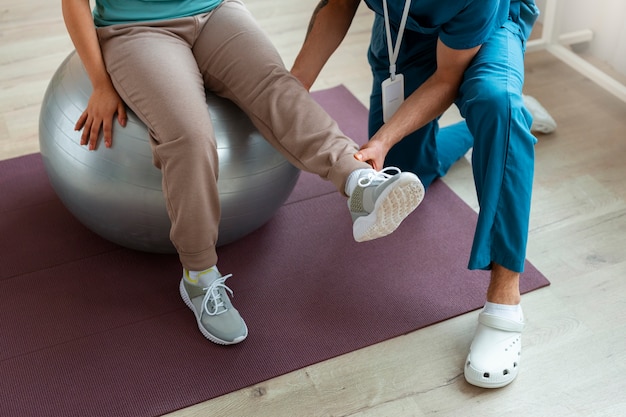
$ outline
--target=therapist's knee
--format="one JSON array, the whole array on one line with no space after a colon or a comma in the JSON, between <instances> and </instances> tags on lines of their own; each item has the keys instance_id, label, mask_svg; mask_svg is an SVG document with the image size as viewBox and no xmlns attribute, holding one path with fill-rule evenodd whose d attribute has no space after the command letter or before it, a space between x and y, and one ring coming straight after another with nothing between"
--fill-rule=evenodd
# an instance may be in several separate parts
<instances>
[{"instance_id":1,"label":"therapist's knee","mask_svg":"<svg viewBox=\"0 0 626 417\"><path fill-rule=\"evenodd\" d=\"M486 81L474 84L471 89L464 94L465 98L461 106L461 111L466 118L478 117L482 118L509 119L513 114L524 114L524 107L521 93L517 92L513 92L509 89L496 83L492 83L487 80Z\"/></svg>"},{"instance_id":2,"label":"therapist's knee","mask_svg":"<svg viewBox=\"0 0 626 417\"><path fill-rule=\"evenodd\" d=\"M468 127L473 134L477 142L482 137L484 132L490 132L497 136L506 137L513 132L518 137L523 139L529 145L536 143L536 138L531 134L532 116L525 106L521 92L512 92L504 88L500 88L496 85L486 83L477 89L472 98L464 101L459 106L461 113L466 120Z\"/></svg>"}]
</instances>

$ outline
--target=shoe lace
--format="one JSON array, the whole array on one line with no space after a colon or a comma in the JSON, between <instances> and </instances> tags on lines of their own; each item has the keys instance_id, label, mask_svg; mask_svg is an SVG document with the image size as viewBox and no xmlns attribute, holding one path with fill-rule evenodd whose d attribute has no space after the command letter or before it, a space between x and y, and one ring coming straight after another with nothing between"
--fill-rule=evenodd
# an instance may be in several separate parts
<instances>
[{"instance_id":1,"label":"shoe lace","mask_svg":"<svg viewBox=\"0 0 626 417\"><path fill-rule=\"evenodd\" d=\"M202 302L204 311L210 316L218 315L226 312L227 310L224 303L220 289L223 289L229 292L232 297L233 292L229 287L224 284L226 280L232 276L232 273L215 279L208 287L202 289L206 292Z\"/></svg>"},{"instance_id":2,"label":"shoe lace","mask_svg":"<svg viewBox=\"0 0 626 417\"><path fill-rule=\"evenodd\" d=\"M387 167L379 171L373 173L369 173L365 176L359 178L358 183L359 186L364 187L377 183L381 183L390 178L400 173L402 171L396 167ZM394 172L392 174L388 172Z\"/></svg>"}]
</instances>

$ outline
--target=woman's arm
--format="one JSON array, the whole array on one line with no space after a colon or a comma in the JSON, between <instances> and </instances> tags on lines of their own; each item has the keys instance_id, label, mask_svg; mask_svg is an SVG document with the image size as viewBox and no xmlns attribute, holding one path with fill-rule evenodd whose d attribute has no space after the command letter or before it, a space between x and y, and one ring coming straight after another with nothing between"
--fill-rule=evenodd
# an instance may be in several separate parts
<instances>
[{"instance_id":1,"label":"woman's arm","mask_svg":"<svg viewBox=\"0 0 626 417\"><path fill-rule=\"evenodd\" d=\"M292 74L300 80L307 90L310 89L323 67L344 38L350 26L358 8L361 0L321 0L311 18L305 40L291 70Z\"/></svg>"},{"instance_id":2,"label":"woman's arm","mask_svg":"<svg viewBox=\"0 0 626 417\"><path fill-rule=\"evenodd\" d=\"M64 20L71 39L92 83L93 91L87 106L75 126L76 130L84 129L81 136L81 145L89 145L90 150L96 149L99 132L103 131L105 146L110 147L112 143L112 132L113 120L116 113L119 124L125 127L127 118L124 104L120 97L115 90L105 67L92 16L89 0L62 0L62 8Z\"/></svg>"}]
</instances>

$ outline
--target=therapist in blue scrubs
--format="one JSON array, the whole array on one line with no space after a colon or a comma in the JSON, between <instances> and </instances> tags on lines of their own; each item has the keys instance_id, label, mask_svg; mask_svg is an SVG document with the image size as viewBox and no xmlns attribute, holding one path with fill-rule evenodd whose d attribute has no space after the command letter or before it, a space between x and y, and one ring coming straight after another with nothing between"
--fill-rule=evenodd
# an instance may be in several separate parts
<instances>
[{"instance_id":1,"label":"therapist in blue scrubs","mask_svg":"<svg viewBox=\"0 0 626 417\"><path fill-rule=\"evenodd\" d=\"M490 271L490 283L464 369L466 381L474 385L486 388L503 387L514 380L520 370L521 334L524 325L519 284L525 261L534 166L534 147L536 140L530 131L533 118L523 104L524 56L526 41L539 12L533 0L364 0L368 7L375 13L368 56L373 76L369 118L370 141L362 147L356 157L368 162L376 169L391 165L416 173L426 187L446 171L473 146L472 166L480 210L468 267ZM344 39L361 0L322 0L314 11L304 43L291 71L309 90L325 63ZM465 120L451 126L439 128L438 119L454 102Z\"/></svg>"}]
</instances>

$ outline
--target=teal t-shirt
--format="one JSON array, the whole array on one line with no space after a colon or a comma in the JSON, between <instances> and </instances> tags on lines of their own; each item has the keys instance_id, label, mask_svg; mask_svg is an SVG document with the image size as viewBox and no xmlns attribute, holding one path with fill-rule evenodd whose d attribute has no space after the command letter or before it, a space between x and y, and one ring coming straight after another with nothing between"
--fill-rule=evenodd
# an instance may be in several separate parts
<instances>
[{"instance_id":1,"label":"teal t-shirt","mask_svg":"<svg viewBox=\"0 0 626 417\"><path fill-rule=\"evenodd\" d=\"M412 0L406 26L406 30L412 31L428 35L437 35L446 46L455 49L468 49L480 45L486 41L496 29L502 26L508 17L510 4L510 0ZM391 25L397 30L399 26L405 3L405 0L387 0ZM370 9L383 17L383 0L365 0Z\"/></svg>"},{"instance_id":2,"label":"teal t-shirt","mask_svg":"<svg viewBox=\"0 0 626 417\"><path fill-rule=\"evenodd\" d=\"M93 11L94 21L97 26L107 26L116 24L140 22L171 19L196 15L209 12L218 6L223 0L97 0Z\"/></svg>"}]
</instances>

